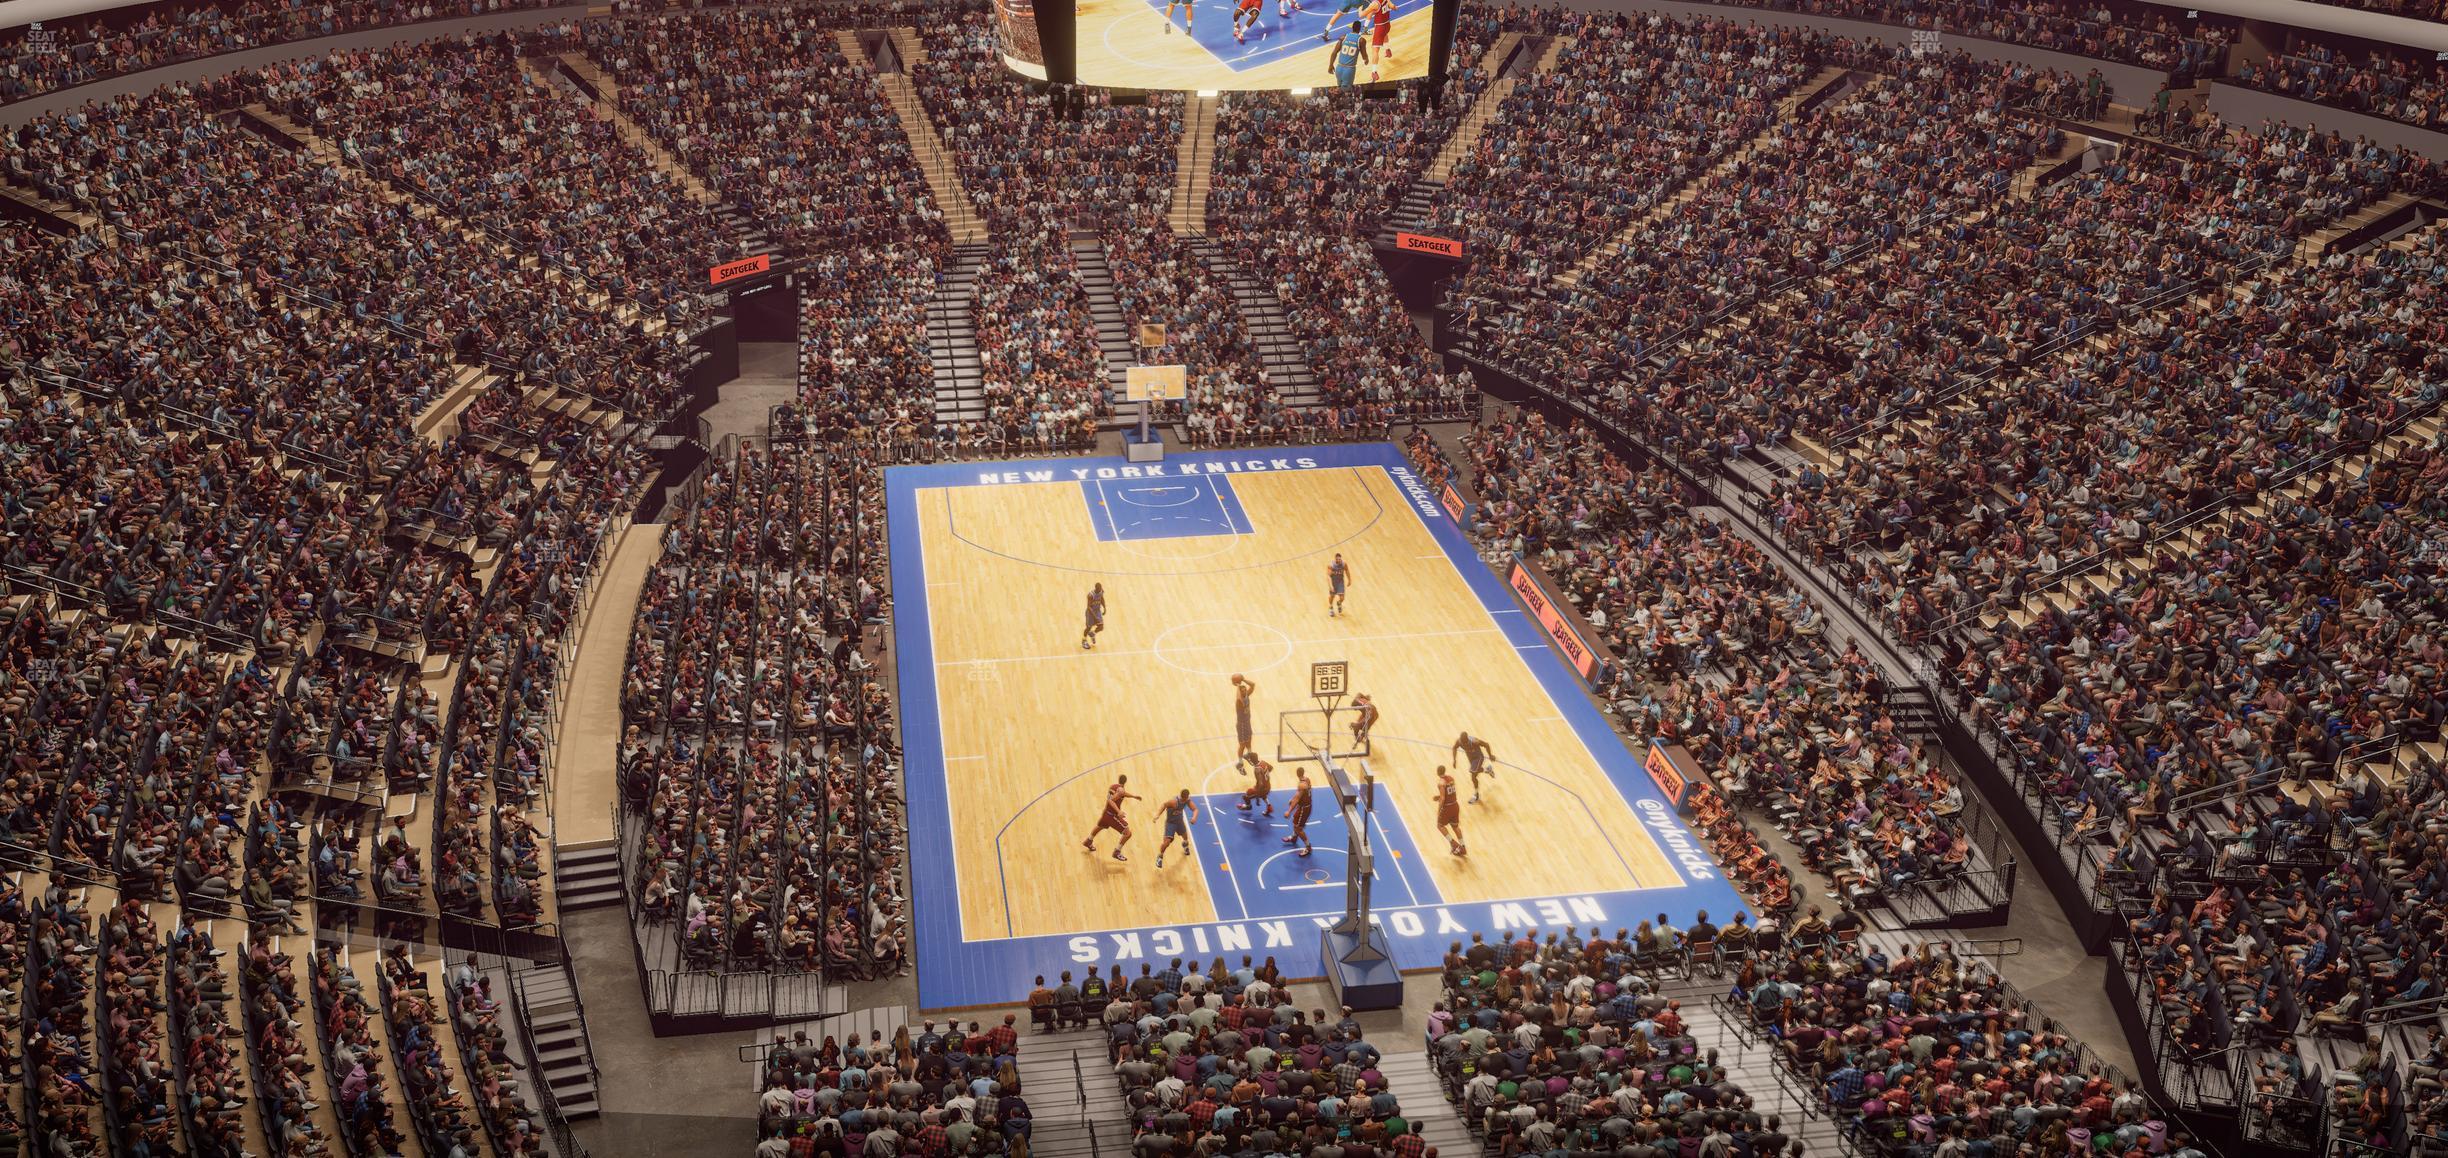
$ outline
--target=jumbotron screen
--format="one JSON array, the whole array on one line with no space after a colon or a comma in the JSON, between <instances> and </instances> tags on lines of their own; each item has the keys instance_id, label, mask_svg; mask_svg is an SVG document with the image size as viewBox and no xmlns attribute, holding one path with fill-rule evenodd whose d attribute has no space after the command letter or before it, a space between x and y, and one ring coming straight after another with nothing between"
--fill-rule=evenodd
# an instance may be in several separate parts
<instances>
[{"instance_id":1,"label":"jumbotron screen","mask_svg":"<svg viewBox=\"0 0 2448 1158\"><path fill-rule=\"evenodd\" d=\"M1348 87L1415 79L1428 75L1433 53L1434 0L1075 0L1076 81L1083 85L1131 89L1242 90Z\"/></svg>"}]
</instances>

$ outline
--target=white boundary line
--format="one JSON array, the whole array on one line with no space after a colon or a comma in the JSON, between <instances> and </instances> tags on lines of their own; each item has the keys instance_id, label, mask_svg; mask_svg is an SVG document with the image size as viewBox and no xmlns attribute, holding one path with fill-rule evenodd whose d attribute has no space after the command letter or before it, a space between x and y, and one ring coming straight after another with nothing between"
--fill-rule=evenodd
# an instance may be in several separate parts
<instances>
[{"instance_id":1,"label":"white boundary line","mask_svg":"<svg viewBox=\"0 0 2448 1158\"><path fill-rule=\"evenodd\" d=\"M1670 885L1648 885L1639 880L1636 873L1632 884L1634 889L1679 888L1687 887L1691 884L1675 866L1674 860L1650 833L1645 824L1636 826L1656 857L1674 878ZM1563 715L1564 706L1548 688L1526 656L1525 652L1551 650L1551 645L1545 639L1530 645L1516 645L1513 649L1540 696L1545 697L1559 715ZM1590 762L1600 779L1610 790L1614 799L1638 820L1639 813L1630 800L1624 797L1622 789L1614 784L1598 754L1573 728L1576 744L1581 748L1583 756ZM1491 630L1501 631L1495 620L1498 611L1485 605L1461 569L1462 564L1457 560L1450 564L1455 578L1462 583L1471 596L1470 602L1478 606L1488 616ZM1418 509L1407 500L1397 504L1410 514L1422 531L1429 536L1431 542L1441 543ZM1621 857L1624 851L1615 845L1615 838L1602 821L1596 823L1599 833ZM1388 481L1389 486L1395 485L1391 473L1380 464L1377 472ZM1432 867L1428 869L1433 880L1436 874ZM1616 892L1612 889L1591 891ZM1520 609L1511 609L1517 614ZM1499 585L1504 585L1499 577Z\"/></svg>"},{"instance_id":2,"label":"white boundary line","mask_svg":"<svg viewBox=\"0 0 2448 1158\"><path fill-rule=\"evenodd\" d=\"M937 668L950 666L969 667L977 665L1072 660L1101 656L1154 655L1161 650L1178 653L1268 647L1273 645L1252 641L1164 648L1149 648L1115 651L1096 650L1045 655L951 660L937 659ZM1491 627L1425 632L1391 633L1292 640L1286 641L1296 646L1354 642L1447 637L1487 634L1502 634L1500 629Z\"/></svg>"},{"instance_id":3,"label":"white boundary line","mask_svg":"<svg viewBox=\"0 0 2448 1158\"><path fill-rule=\"evenodd\" d=\"M1415 886L1409 881L1407 871L1403 868L1399 854L1393 857L1398 877L1402 881L1409 903L1409 907L1418 907L1423 903L1419 897ZM1376 825L1381 839L1388 845L1392 844L1390 835L1374 810L1369 813L1369 821ZM1397 854L1400 850L1388 849Z\"/></svg>"}]
</instances>

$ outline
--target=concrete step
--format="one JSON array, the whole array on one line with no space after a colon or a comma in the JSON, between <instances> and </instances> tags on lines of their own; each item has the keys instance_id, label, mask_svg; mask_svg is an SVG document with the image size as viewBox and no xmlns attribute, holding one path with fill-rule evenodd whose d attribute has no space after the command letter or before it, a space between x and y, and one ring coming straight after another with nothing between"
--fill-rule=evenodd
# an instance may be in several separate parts
<instances>
[{"instance_id":1,"label":"concrete step","mask_svg":"<svg viewBox=\"0 0 2448 1158\"><path fill-rule=\"evenodd\" d=\"M1382 1055L1378 1068L1386 1077L1388 1089L1395 1094L1403 1115L1440 1155L1458 1158L1474 1153L1481 1147L1479 1141L1462 1119L1425 1051Z\"/></svg>"}]
</instances>

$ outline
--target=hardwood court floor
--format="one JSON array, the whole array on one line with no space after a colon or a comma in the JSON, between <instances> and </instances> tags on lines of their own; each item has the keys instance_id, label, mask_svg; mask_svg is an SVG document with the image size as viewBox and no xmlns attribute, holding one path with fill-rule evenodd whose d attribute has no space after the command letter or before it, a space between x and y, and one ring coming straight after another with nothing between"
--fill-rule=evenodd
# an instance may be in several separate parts
<instances>
[{"instance_id":1,"label":"hardwood court floor","mask_svg":"<svg viewBox=\"0 0 2448 1158\"><path fill-rule=\"evenodd\" d=\"M1382 467L1230 475L1244 533L1144 539L1099 535L1096 490L1074 481L926 489L916 496L964 941L1218 920L1220 909L1200 868L1173 858L1157 869L1158 801L1187 786L1196 795L1238 793L1247 783L1234 766L1233 672L1255 680L1255 747L1274 757L1280 711L1309 708L1307 674L1312 661L1349 660L1354 691L1370 693L1383 711L1369 764L1401 812L1427 871L1446 902L1669 887L1682 880L1449 558ZM1502 767L1481 804L1463 809L1470 856L1456 860L1434 834L1433 772L1460 730L1488 738ZM1128 863L1080 847L1116 774L1127 774L1135 792ZM1078 646L1087 591L1101 580L1111 603L1106 629L1095 651ZM1326 566L1340 550L1355 576L1344 618L1325 615ZM1343 843L1321 776L1314 839ZM1296 764L1277 763L1278 794L1293 784Z\"/></svg>"},{"instance_id":2,"label":"hardwood court floor","mask_svg":"<svg viewBox=\"0 0 2448 1158\"><path fill-rule=\"evenodd\" d=\"M1195 0L1194 37L1183 34L1178 13L1173 20L1175 31L1166 34L1164 10L1143 0L1079 0L1076 17L1078 78L1085 84L1132 88L1198 90L1255 90L1334 86L1327 46L1318 39L1341 0L1304 0L1303 10L1286 19L1277 13L1278 0L1264 0L1263 19L1244 44L1232 39L1232 0ZM1430 5L1406 6L1393 21L1388 41L1396 59L1381 70L1386 81L1424 76L1429 62L1432 14ZM1218 55L1266 61L1235 71ZM1357 80L1366 83L1370 66L1362 65Z\"/></svg>"}]
</instances>

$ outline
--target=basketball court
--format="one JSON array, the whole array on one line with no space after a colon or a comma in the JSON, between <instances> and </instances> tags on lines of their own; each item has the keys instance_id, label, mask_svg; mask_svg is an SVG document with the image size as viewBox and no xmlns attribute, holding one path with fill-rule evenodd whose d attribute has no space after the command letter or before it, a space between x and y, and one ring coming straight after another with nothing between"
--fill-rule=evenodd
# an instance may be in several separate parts
<instances>
[{"instance_id":1,"label":"basketball court","mask_svg":"<svg viewBox=\"0 0 2448 1158\"><path fill-rule=\"evenodd\" d=\"M1307 0L1288 16L1278 10L1279 0L1264 0L1258 20L1237 41L1233 32L1234 0L1197 0L1168 9L1164 0L1080 0L1075 11L1077 73L1081 83L1138 88L1201 90L1244 90L1334 86L1327 44L1321 39L1343 0ZM1386 41L1395 58L1381 67L1381 80L1390 81L1424 76L1429 62L1433 0L1398 0ZM1362 65L1356 80L1367 83L1371 66ZM1355 12L1343 11L1346 26Z\"/></svg>"},{"instance_id":2,"label":"basketball court","mask_svg":"<svg viewBox=\"0 0 2448 1158\"><path fill-rule=\"evenodd\" d=\"M1721 922L1740 907L1736 895L1583 690L1584 685L1390 443L1173 455L1158 465L1091 458L893 468L887 477L921 1005L933 1009L1019 1001L1037 973L1230 955L1272 956L1294 977L1318 974L1318 931L1341 911L1346 830L1313 749L1327 747L1348 774L1377 779L1377 808L1365 819L1376 854L1375 913L1404 969L1429 968L1468 932L1629 926L1663 911L1681 925L1703 908ZM1463 730L1491 743L1495 774L1461 813L1469 855L1456 858L1435 830L1434 772ZM1238 758L1232 674L1253 680L1253 749L1273 763L1273 818L1237 807L1250 781ZM1370 694L1383 716L1364 745L1354 740L1349 702L1328 717L1309 696L1312 663L1346 662L1350 692ZM1114 832L1099 834L1094 854L1081 848L1119 776L1130 782L1128 861L1113 860ZM1160 803L1185 788L1199 805L1187 856L1178 841L1159 869ZM1303 767L1316 781L1311 857L1286 846L1288 803ZM1094 650L1080 647L1088 590L1102 582L1110 609ZM1341 553L1353 577L1344 616L1327 616L1328 566Z\"/></svg>"}]
</instances>

